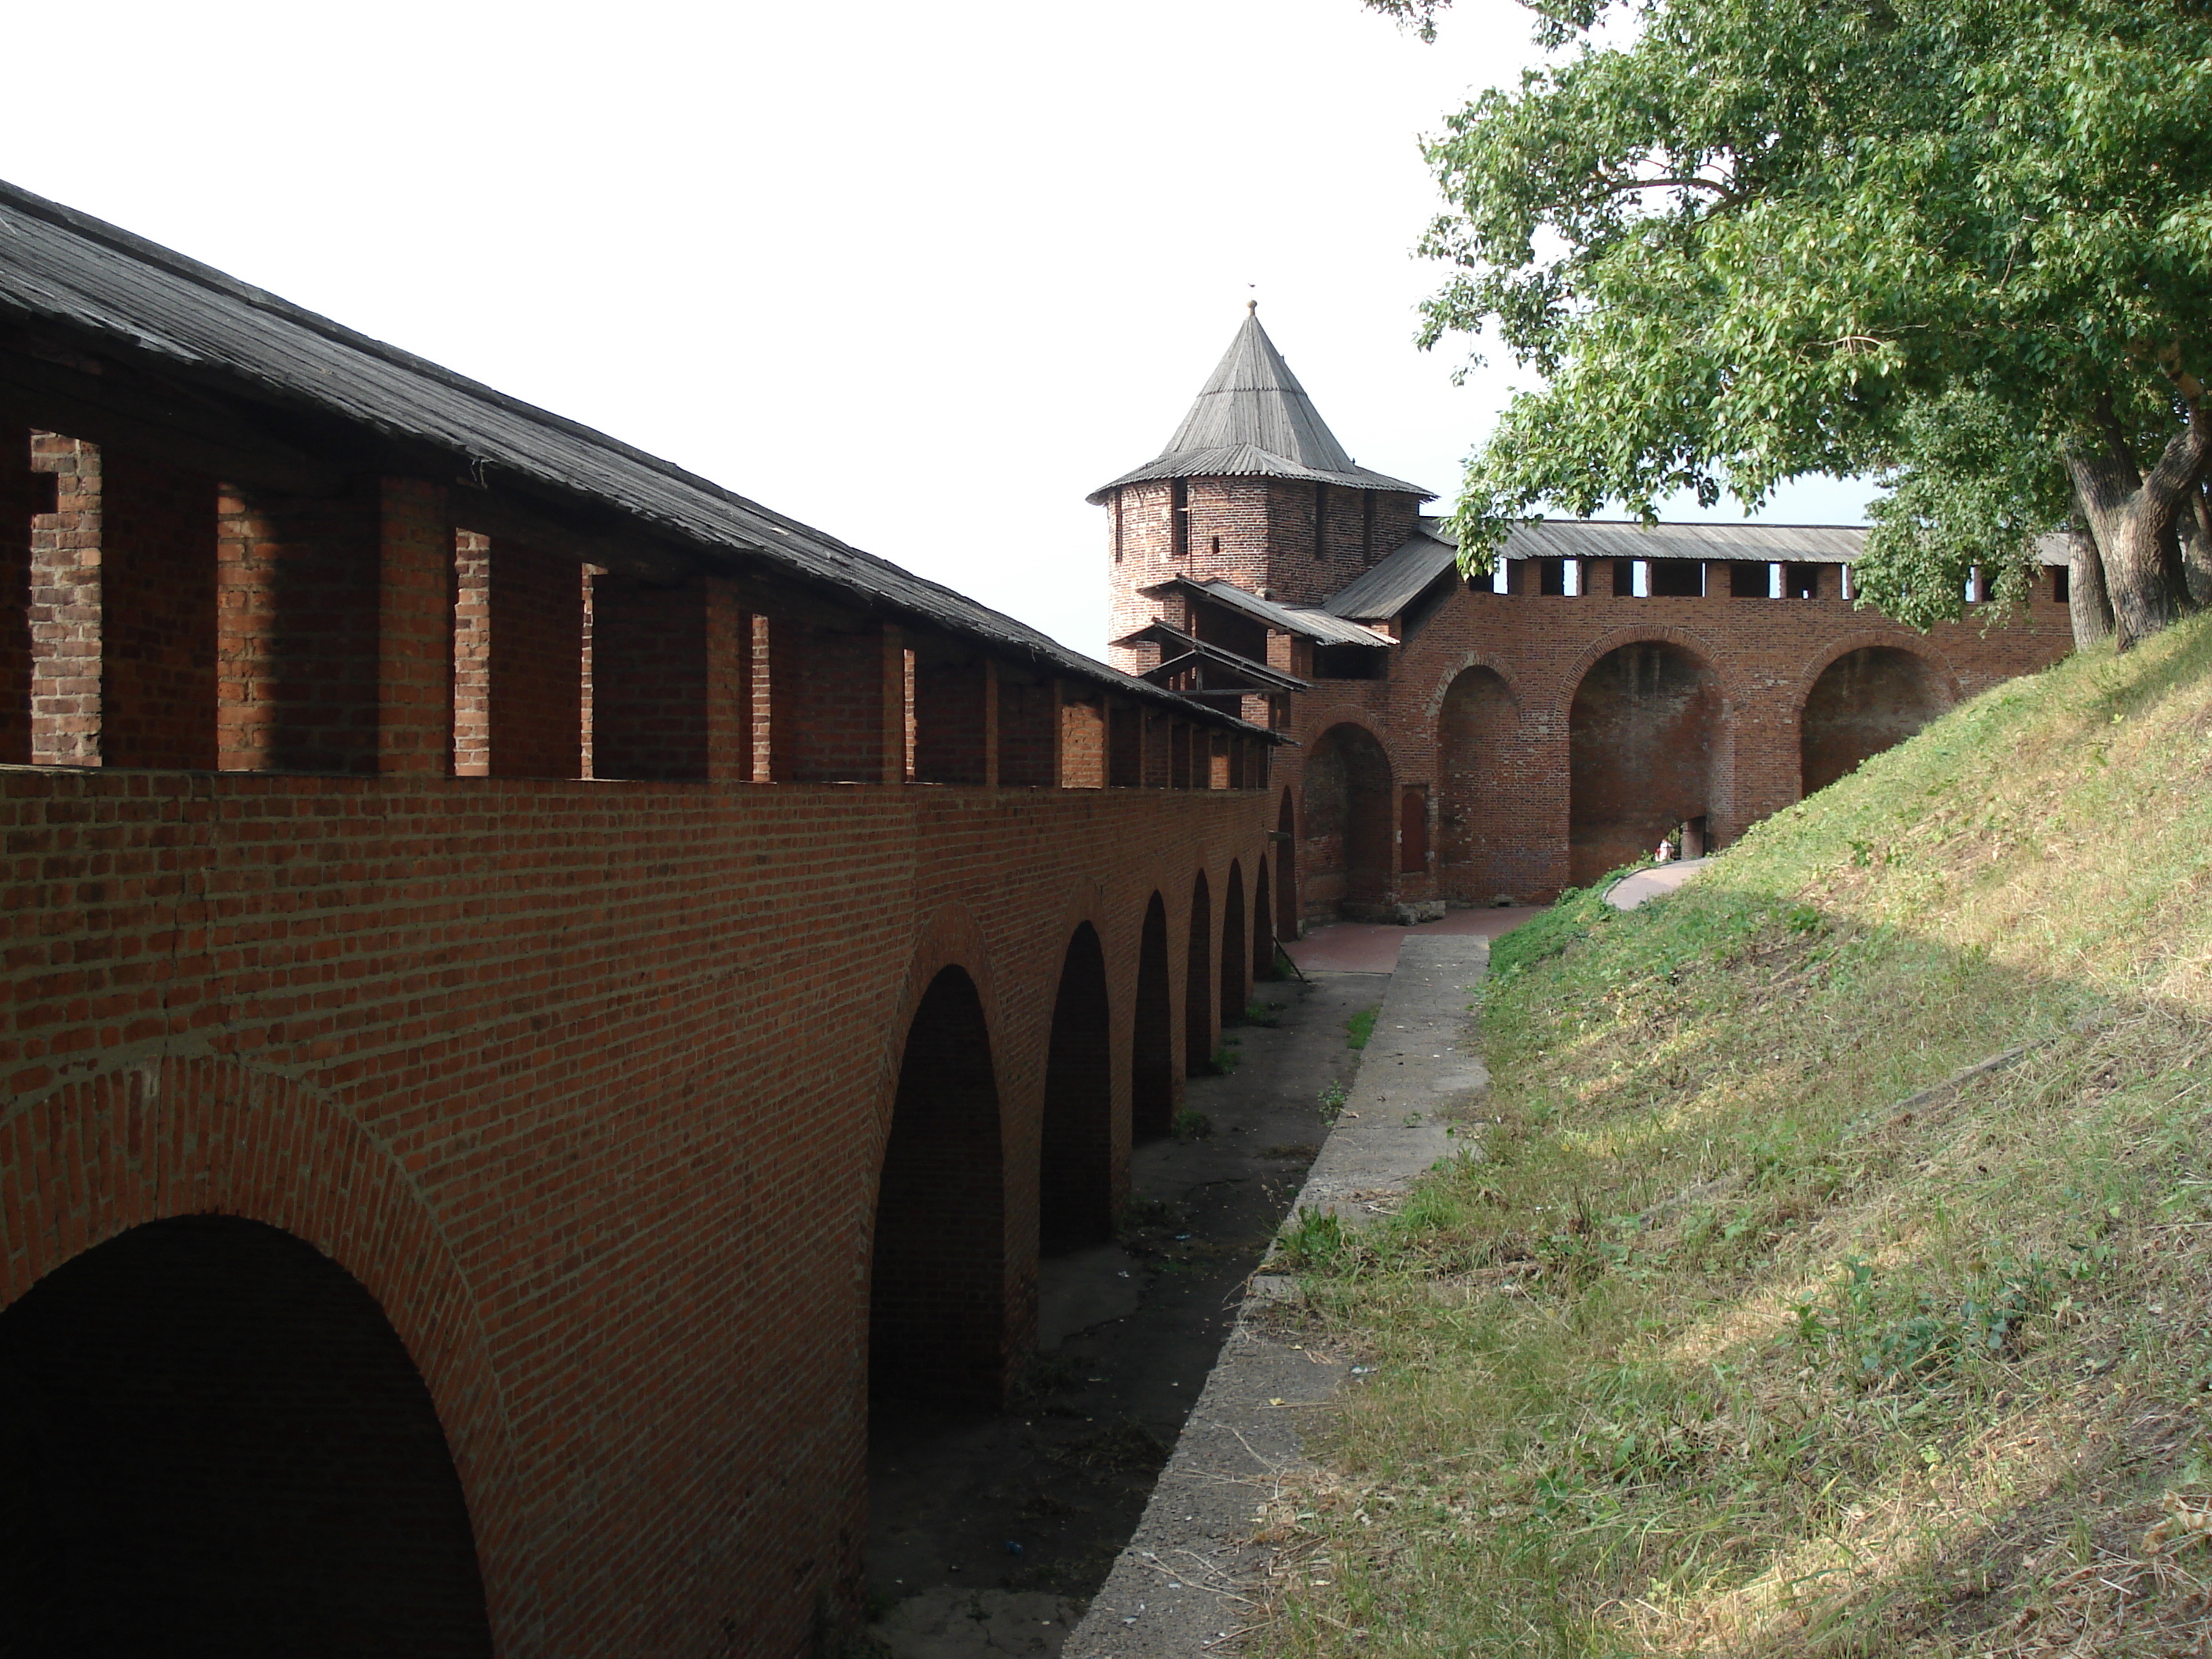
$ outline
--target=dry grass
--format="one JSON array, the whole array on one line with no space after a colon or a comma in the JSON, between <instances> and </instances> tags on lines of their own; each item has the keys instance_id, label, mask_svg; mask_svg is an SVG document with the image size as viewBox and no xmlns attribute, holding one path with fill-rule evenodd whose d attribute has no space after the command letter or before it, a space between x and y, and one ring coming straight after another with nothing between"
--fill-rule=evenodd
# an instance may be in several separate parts
<instances>
[{"instance_id":1,"label":"dry grass","mask_svg":"<svg viewBox=\"0 0 2212 1659\"><path fill-rule=\"evenodd\" d=\"M1328 1472L1261 1518L1280 1552L1268 1613L1246 1650L1273 1655L2210 1655L2212 1551L2186 1526L2153 1535L2165 1504L2197 1515L2212 1497L2212 622L2197 622L2123 659L2092 656L1996 690L1747 837L1683 894L1625 917L1579 894L1501 944L1480 1013L1496 1086L1482 1159L1437 1175L1384 1231L1310 1258L1312 1304L1376 1368L1335 1430Z\"/></svg>"}]
</instances>

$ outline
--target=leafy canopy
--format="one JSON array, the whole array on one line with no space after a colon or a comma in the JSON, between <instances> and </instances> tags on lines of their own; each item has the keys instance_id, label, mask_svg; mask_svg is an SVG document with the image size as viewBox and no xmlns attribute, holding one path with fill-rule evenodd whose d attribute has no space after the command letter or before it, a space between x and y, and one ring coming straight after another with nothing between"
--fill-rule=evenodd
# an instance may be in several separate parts
<instances>
[{"instance_id":1,"label":"leafy canopy","mask_svg":"<svg viewBox=\"0 0 2212 1659\"><path fill-rule=\"evenodd\" d=\"M1515 525L1547 506L1587 516L1613 501L1648 520L1674 490L1756 506L1785 477L1876 472L1888 482L1861 586L1887 609L1921 623L1956 611L1964 563L1993 563L2063 517L2063 447L2118 434L2153 453L2182 422L2174 377L2204 374L2212 334L2211 16L2203 4L2158 0L1549 0L1534 8L1550 62L1458 112L1428 154L1451 208L1423 245L1456 270L1426 307L1423 343L1487 331L1542 381L1513 399L1491 440L1471 457L1455 521L1470 564L1485 566ZM1369 0L1420 27L1449 0Z\"/></svg>"}]
</instances>

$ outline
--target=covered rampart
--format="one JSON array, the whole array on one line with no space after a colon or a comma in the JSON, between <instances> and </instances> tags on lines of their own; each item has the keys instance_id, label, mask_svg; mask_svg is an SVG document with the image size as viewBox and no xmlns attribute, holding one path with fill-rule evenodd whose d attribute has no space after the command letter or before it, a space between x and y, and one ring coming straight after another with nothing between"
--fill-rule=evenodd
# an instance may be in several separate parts
<instances>
[{"instance_id":1,"label":"covered rampart","mask_svg":"<svg viewBox=\"0 0 2212 1659\"><path fill-rule=\"evenodd\" d=\"M0 1648L41 1653L797 1655L859 1603L870 1389L996 1401L1033 1341L1039 1239L1091 1237L1125 1192L1132 1135L1159 1129L1263 942L1276 819L1267 732L1075 656L1008 618L659 463L34 198L0 191L0 777L7 1023L0 1036Z\"/></svg>"}]
</instances>

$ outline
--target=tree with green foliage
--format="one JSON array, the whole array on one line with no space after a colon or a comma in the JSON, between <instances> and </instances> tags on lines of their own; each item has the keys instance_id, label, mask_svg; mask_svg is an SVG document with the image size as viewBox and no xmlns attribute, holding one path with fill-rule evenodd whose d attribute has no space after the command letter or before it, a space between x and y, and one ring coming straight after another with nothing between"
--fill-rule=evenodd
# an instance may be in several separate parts
<instances>
[{"instance_id":1,"label":"tree with green foliage","mask_svg":"<svg viewBox=\"0 0 2212 1659\"><path fill-rule=\"evenodd\" d=\"M1488 331L1538 377L1470 459L1455 520L1469 568L1485 568L1513 526L1548 507L1586 516L1612 501L1649 520L1674 490L1756 506L1790 477L1875 475L1885 486L1858 578L1864 599L1920 626L1959 612L1970 567L1993 574L1998 598L2021 592L2038 535L2076 520L2077 622L2091 633L2105 593L2124 648L2191 607L2191 565L2212 569L2212 434L2204 382L2212 374L2212 7L2205 0L1528 0L1547 61L1455 113L1428 153L1449 205L1423 245L1457 269L1426 307L1423 343ZM1443 0L1365 0L1430 34Z\"/></svg>"}]
</instances>

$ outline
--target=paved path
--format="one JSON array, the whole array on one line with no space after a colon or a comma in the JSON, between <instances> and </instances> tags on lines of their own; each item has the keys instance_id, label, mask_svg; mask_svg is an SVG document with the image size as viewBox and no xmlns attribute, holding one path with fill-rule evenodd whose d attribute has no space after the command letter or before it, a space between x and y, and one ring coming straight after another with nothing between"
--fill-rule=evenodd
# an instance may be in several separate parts
<instances>
[{"instance_id":1,"label":"paved path","mask_svg":"<svg viewBox=\"0 0 2212 1659\"><path fill-rule=\"evenodd\" d=\"M1539 912L1528 906L1450 909L1441 921L1412 927L1346 922L1322 926L1285 948L1303 972L1320 970L1389 974L1398 966L1400 942L1406 938L1473 937L1488 940L1512 929Z\"/></svg>"},{"instance_id":2,"label":"paved path","mask_svg":"<svg viewBox=\"0 0 2212 1659\"><path fill-rule=\"evenodd\" d=\"M1331 1415L1328 1407L1351 1372L1348 1360L1325 1348L1303 1346L1294 1324L1270 1319L1269 1310L1298 1294L1294 1279L1265 1275L1254 1278L1234 1328L1185 1426L1136 1532L1062 1651L1065 1659L1181 1659L1228 1650L1255 1610L1255 1585L1272 1552L1251 1541L1255 1514L1285 1473L1305 1463L1304 1444ZM1449 933L1435 927L1365 930L1405 935L1350 1097L1311 1170L1296 1206L1326 1209L1358 1225L1395 1208L1420 1173L1474 1139L1463 1136L1487 1087L1467 1006L1487 963L1488 939L1472 928ZM1501 918L1507 911L1455 913Z\"/></svg>"},{"instance_id":3,"label":"paved path","mask_svg":"<svg viewBox=\"0 0 2212 1659\"><path fill-rule=\"evenodd\" d=\"M1707 858L1680 860L1651 867L1624 878L1606 892L1606 902L1620 911L1633 911L1650 900L1674 892L1706 866Z\"/></svg>"}]
</instances>

